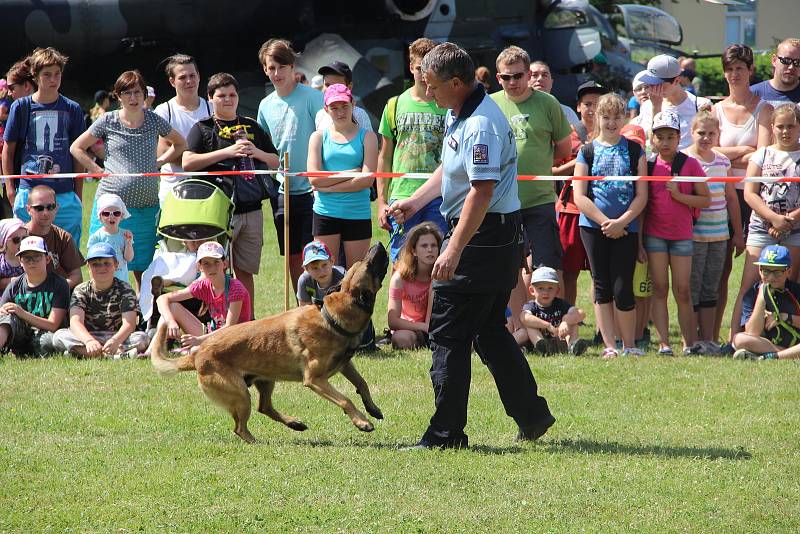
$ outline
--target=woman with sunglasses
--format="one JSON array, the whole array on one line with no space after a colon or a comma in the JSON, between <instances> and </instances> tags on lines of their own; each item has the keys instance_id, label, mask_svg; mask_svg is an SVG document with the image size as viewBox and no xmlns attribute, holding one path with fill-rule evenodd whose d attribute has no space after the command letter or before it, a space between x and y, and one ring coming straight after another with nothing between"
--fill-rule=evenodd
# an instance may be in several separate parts
<instances>
[{"instance_id":1,"label":"woman with sunglasses","mask_svg":"<svg viewBox=\"0 0 800 534\"><path fill-rule=\"evenodd\" d=\"M19 259L16 255L19 250L21 240L28 236L28 232L22 220L14 218L0 220L0 290L4 290L12 278L23 274L22 266Z\"/></svg>"},{"instance_id":2,"label":"woman with sunglasses","mask_svg":"<svg viewBox=\"0 0 800 534\"><path fill-rule=\"evenodd\" d=\"M142 273L152 260L157 240L156 232L160 179L156 176L132 176L128 173L156 173L165 162L178 160L186 147L186 140L164 119L143 107L147 89L145 81L138 71L126 71L120 75L115 84L113 91L122 108L103 115L73 143L70 149L74 157L90 172L107 172L113 175L101 180L92 210L90 234L101 228L97 199L107 193L113 193L121 198L131 216L120 222L120 229L130 231L133 235L134 257L127 267L134 272L138 293ZM101 139L106 148L105 170L99 166L86 151ZM159 137L163 137L170 146L161 156L156 156Z\"/></svg>"}]
</instances>

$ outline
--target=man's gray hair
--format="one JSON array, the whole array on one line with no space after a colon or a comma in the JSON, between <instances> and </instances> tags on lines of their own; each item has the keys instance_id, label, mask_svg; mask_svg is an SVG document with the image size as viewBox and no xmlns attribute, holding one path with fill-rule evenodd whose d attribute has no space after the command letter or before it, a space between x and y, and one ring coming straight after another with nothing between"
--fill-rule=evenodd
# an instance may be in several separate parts
<instances>
[{"instance_id":1,"label":"man's gray hair","mask_svg":"<svg viewBox=\"0 0 800 534\"><path fill-rule=\"evenodd\" d=\"M475 69L474 64L467 51L452 42L446 42L438 45L424 56L421 66L423 73L431 71L439 80L448 80L452 78L458 78L467 85L475 81Z\"/></svg>"}]
</instances>

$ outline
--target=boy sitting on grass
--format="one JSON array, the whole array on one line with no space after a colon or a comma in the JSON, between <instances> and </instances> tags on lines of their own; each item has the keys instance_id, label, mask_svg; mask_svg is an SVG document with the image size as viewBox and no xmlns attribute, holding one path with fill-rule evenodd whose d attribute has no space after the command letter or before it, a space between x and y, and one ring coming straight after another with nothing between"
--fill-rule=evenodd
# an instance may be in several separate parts
<instances>
[{"instance_id":1,"label":"boy sitting on grass","mask_svg":"<svg viewBox=\"0 0 800 534\"><path fill-rule=\"evenodd\" d=\"M139 308L135 293L129 284L119 279L116 275L119 265L114 246L105 242L94 243L89 249L86 259L90 276L89 280L76 286L71 297L69 312L69 328L62 328L54 334L54 344L56 348L83 357L92 358L133 359L146 350L149 340L147 334L136 329Z\"/></svg>"},{"instance_id":2,"label":"boy sitting on grass","mask_svg":"<svg viewBox=\"0 0 800 534\"><path fill-rule=\"evenodd\" d=\"M794 359L800 357L800 285L788 279L791 273L791 255L786 247L779 245L771 245L763 248L758 261L753 264L758 266L761 281L748 290L743 299L742 321L745 331L737 333L734 339L734 345L737 349L734 354L735 359L767 360L774 359Z\"/></svg>"},{"instance_id":3,"label":"boy sitting on grass","mask_svg":"<svg viewBox=\"0 0 800 534\"><path fill-rule=\"evenodd\" d=\"M328 247L320 241L312 241L303 248L303 268L305 272L299 277L297 285L297 299L300 306L315 304L319 306L323 305L323 298L328 294L338 290L339 284L344 277L346 272L343 267L333 265Z\"/></svg>"},{"instance_id":4,"label":"boy sitting on grass","mask_svg":"<svg viewBox=\"0 0 800 534\"><path fill-rule=\"evenodd\" d=\"M3 352L11 351L18 356L35 355L43 355L53 351L52 334L63 324L69 300L69 287L65 279L53 272L48 272L48 265L51 261L43 238L38 236L29 236L22 240L17 255L20 259L24 274L11 280L0 298L0 347Z\"/></svg>"},{"instance_id":5,"label":"boy sitting on grass","mask_svg":"<svg viewBox=\"0 0 800 534\"><path fill-rule=\"evenodd\" d=\"M523 327L514 332L514 336L520 346L531 344L537 353L544 355L568 352L574 355L581 355L588 347L588 342L578 337L579 323L585 318L585 313L580 309L557 297L559 286L558 276L555 270L549 267L539 267L533 272L529 292L535 298L523 306L521 321Z\"/></svg>"}]
</instances>

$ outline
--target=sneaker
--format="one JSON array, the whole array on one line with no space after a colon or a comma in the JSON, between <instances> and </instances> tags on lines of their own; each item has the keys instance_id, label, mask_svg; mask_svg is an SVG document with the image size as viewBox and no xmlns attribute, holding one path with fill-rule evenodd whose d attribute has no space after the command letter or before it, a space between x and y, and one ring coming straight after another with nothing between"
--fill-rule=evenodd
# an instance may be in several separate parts
<instances>
[{"instance_id":1,"label":"sneaker","mask_svg":"<svg viewBox=\"0 0 800 534\"><path fill-rule=\"evenodd\" d=\"M635 342L635 346L639 349L643 351L645 351L649 349L650 344L650 340L646 338L642 337L644 338L636 339Z\"/></svg>"},{"instance_id":2,"label":"sneaker","mask_svg":"<svg viewBox=\"0 0 800 534\"><path fill-rule=\"evenodd\" d=\"M547 339L542 338L537 341L534 345L534 352L539 355L546 356L550 354L550 344Z\"/></svg>"},{"instance_id":3,"label":"sneaker","mask_svg":"<svg viewBox=\"0 0 800 534\"><path fill-rule=\"evenodd\" d=\"M698 355L702 353L702 346L698 343L696 343L691 346L685 347L683 348L682 353L685 356L691 356Z\"/></svg>"},{"instance_id":4,"label":"sneaker","mask_svg":"<svg viewBox=\"0 0 800 534\"><path fill-rule=\"evenodd\" d=\"M674 355L673 350L669 347L660 347L658 351L658 354L662 356L672 356Z\"/></svg>"},{"instance_id":5,"label":"sneaker","mask_svg":"<svg viewBox=\"0 0 800 534\"><path fill-rule=\"evenodd\" d=\"M138 348L134 347L130 349L121 353L120 356L121 359L137 359L139 356Z\"/></svg>"},{"instance_id":6,"label":"sneaker","mask_svg":"<svg viewBox=\"0 0 800 534\"><path fill-rule=\"evenodd\" d=\"M582 354L587 350L589 346L589 342L586 340L578 338L575 342L571 343L573 344L569 347L569 353L573 355L578 356Z\"/></svg>"},{"instance_id":7,"label":"sneaker","mask_svg":"<svg viewBox=\"0 0 800 534\"><path fill-rule=\"evenodd\" d=\"M602 358L606 360L617 358L619 355L618 351L614 348L608 347L603 351L602 356Z\"/></svg>"},{"instance_id":8,"label":"sneaker","mask_svg":"<svg viewBox=\"0 0 800 534\"><path fill-rule=\"evenodd\" d=\"M745 349L737 349L733 354L733 359L747 360L745 359L753 360L757 360L761 359L759 355Z\"/></svg>"},{"instance_id":9,"label":"sneaker","mask_svg":"<svg viewBox=\"0 0 800 534\"><path fill-rule=\"evenodd\" d=\"M735 351L735 347L729 342L724 344L720 347L720 354L726 356L733 355Z\"/></svg>"},{"instance_id":10,"label":"sneaker","mask_svg":"<svg viewBox=\"0 0 800 534\"><path fill-rule=\"evenodd\" d=\"M569 349L568 345L566 341L559 338L549 338L548 341L549 349L549 353L554 355L557 354L564 354L568 353Z\"/></svg>"},{"instance_id":11,"label":"sneaker","mask_svg":"<svg viewBox=\"0 0 800 534\"><path fill-rule=\"evenodd\" d=\"M622 350L622 356L630 356L637 357L644 356L644 351L636 347L629 347Z\"/></svg>"}]
</instances>

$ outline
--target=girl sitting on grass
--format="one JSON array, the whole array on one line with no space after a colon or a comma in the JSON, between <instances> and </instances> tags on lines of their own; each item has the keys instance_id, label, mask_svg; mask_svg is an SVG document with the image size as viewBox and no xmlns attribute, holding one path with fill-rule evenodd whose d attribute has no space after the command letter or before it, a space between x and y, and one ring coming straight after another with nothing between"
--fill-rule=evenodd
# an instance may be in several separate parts
<instances>
[{"instance_id":1,"label":"girl sitting on grass","mask_svg":"<svg viewBox=\"0 0 800 534\"><path fill-rule=\"evenodd\" d=\"M215 332L223 328L251 320L250 309L250 296L241 281L232 278L225 272L227 267L224 248L218 242L210 241L199 246L197 253L197 263L201 276L186 288L161 295L157 300L157 305L163 321L167 323L168 338L180 340L183 348L195 347ZM203 325L196 316L179 303L192 298L196 298L202 301L211 318L210 325Z\"/></svg>"},{"instance_id":2,"label":"girl sitting on grass","mask_svg":"<svg viewBox=\"0 0 800 534\"><path fill-rule=\"evenodd\" d=\"M393 348L408 349L428 346L428 329L432 305L431 292L432 270L439 253L442 237L437 227L428 221L413 227L404 244L390 282L388 310L388 325L392 332L391 336Z\"/></svg>"}]
</instances>

